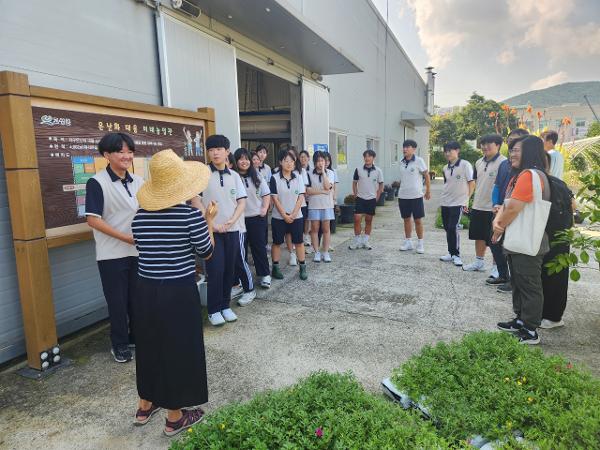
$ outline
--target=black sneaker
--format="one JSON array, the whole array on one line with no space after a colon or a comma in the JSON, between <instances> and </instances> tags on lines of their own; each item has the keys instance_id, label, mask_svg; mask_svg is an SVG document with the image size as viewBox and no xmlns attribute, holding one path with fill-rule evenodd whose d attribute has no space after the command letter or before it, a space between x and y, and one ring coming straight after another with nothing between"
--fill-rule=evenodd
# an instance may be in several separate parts
<instances>
[{"instance_id":1,"label":"black sneaker","mask_svg":"<svg viewBox=\"0 0 600 450\"><path fill-rule=\"evenodd\" d=\"M111 348L111 353L113 356L115 361L119 363L125 363L130 361L134 358L126 343L122 345L119 345L115 347Z\"/></svg>"},{"instance_id":2,"label":"black sneaker","mask_svg":"<svg viewBox=\"0 0 600 450\"><path fill-rule=\"evenodd\" d=\"M523 344L534 345L539 344L540 340L538 333L534 330L529 330L523 326L518 332L516 336L518 337L519 343Z\"/></svg>"},{"instance_id":3,"label":"black sneaker","mask_svg":"<svg viewBox=\"0 0 600 450\"><path fill-rule=\"evenodd\" d=\"M515 333L520 331L523 327L523 322L517 318L515 318L507 322L501 322L497 323L497 328L503 331L508 332Z\"/></svg>"},{"instance_id":4,"label":"black sneaker","mask_svg":"<svg viewBox=\"0 0 600 450\"><path fill-rule=\"evenodd\" d=\"M488 285L496 286L498 285L502 285L508 283L508 280L505 278L500 277L496 278L492 277L490 277L484 282Z\"/></svg>"},{"instance_id":5,"label":"black sneaker","mask_svg":"<svg viewBox=\"0 0 600 450\"><path fill-rule=\"evenodd\" d=\"M505 283L499 286L498 285L497 292L502 293L512 293L512 286L510 282L511 281L509 281Z\"/></svg>"}]
</instances>

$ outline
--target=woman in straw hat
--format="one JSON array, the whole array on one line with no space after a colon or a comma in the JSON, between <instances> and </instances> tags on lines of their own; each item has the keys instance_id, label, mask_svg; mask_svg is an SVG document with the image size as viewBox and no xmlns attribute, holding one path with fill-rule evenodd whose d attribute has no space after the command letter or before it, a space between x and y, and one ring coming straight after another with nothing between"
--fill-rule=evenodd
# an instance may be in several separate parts
<instances>
[{"instance_id":1,"label":"woman in straw hat","mask_svg":"<svg viewBox=\"0 0 600 450\"><path fill-rule=\"evenodd\" d=\"M213 248L212 221L217 212L214 204L209 204L205 215L195 206L202 207L198 196L206 187L211 173L207 166L198 162L184 162L170 149L157 152L149 162L150 179L137 193L140 208L132 223L133 234L139 253L139 279L133 308L139 318L135 324L137 340L136 357L137 387L140 400L134 423L138 425L145 425L160 408L168 409L164 433L168 436L174 435L202 419L204 413L200 408L182 409L207 402L207 382L200 299L195 281L195 257L210 258ZM193 206L185 205L189 199Z\"/></svg>"}]
</instances>

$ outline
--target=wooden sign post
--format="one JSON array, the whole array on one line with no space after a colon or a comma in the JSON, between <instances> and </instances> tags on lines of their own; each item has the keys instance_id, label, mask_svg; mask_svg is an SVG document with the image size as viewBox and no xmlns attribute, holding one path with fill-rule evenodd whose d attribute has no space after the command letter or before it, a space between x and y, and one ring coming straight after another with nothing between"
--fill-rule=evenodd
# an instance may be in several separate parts
<instances>
[{"instance_id":1,"label":"wooden sign post","mask_svg":"<svg viewBox=\"0 0 600 450\"><path fill-rule=\"evenodd\" d=\"M33 86L29 85L27 74L3 71L0 75L0 127L19 286L29 368L43 370L41 354L57 346L57 337L48 249L92 239L92 233L85 219L85 182L107 163L97 151L97 142L106 132L119 131L131 134L136 144L133 172L146 177L148 159L155 153L169 147L185 159L200 160L205 159L204 144L207 136L215 133L214 109L201 107L196 111L189 111Z\"/></svg>"}]
</instances>

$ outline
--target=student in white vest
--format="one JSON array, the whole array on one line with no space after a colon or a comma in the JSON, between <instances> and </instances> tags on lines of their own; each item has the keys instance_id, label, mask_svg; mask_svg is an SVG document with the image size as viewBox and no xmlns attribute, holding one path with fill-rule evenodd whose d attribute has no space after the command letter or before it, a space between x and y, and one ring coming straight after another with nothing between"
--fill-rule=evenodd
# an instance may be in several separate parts
<instances>
[{"instance_id":1,"label":"student in white vest","mask_svg":"<svg viewBox=\"0 0 600 450\"><path fill-rule=\"evenodd\" d=\"M131 226L134 215L138 209L137 192L143 184L143 178L129 173L134 158L135 144L131 137L124 133L109 133L102 138L98 145L99 152L110 164L87 181L86 188L86 221L93 230L96 247L96 255L104 294L107 302L110 322L111 352L116 362L123 363L133 360L129 345L134 345L132 307L132 302L138 275L138 252L134 244Z\"/></svg>"}]
</instances>

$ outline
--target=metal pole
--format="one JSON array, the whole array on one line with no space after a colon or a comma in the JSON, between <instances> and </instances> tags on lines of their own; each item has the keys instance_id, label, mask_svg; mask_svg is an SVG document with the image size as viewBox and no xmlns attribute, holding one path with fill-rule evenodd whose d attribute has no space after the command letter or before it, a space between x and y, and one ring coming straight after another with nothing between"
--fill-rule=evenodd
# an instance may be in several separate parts
<instances>
[{"instance_id":1,"label":"metal pole","mask_svg":"<svg viewBox=\"0 0 600 450\"><path fill-rule=\"evenodd\" d=\"M583 95L583 96L587 103L595 118L597 122L600 122L600 120L598 116L592 106L587 96L588 95Z\"/></svg>"}]
</instances>

